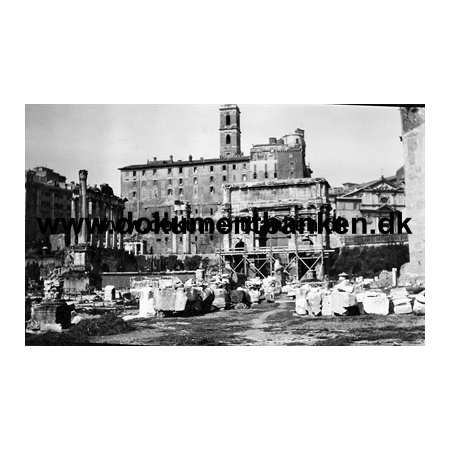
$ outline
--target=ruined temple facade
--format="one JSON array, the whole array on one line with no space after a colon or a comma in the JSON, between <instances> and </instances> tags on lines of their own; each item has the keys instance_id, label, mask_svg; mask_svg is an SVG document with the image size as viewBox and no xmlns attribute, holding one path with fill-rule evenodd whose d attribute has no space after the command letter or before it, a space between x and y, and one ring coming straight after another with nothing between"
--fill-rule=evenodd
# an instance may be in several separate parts
<instances>
[{"instance_id":1,"label":"ruined temple facade","mask_svg":"<svg viewBox=\"0 0 450 450\"><path fill-rule=\"evenodd\" d=\"M241 147L241 115L239 107L232 103L219 107L219 157L212 159L195 159L190 155L187 160L175 160L172 155L166 160L149 160L144 164L132 165L120 168L121 174L121 196L127 199L125 215L130 211L134 218L143 217L150 219L157 217L210 217L217 221L222 216L223 186L232 183L267 182L311 177L311 171L305 161L306 146L304 130L299 129L280 138L269 137L268 143L252 146L249 156L243 155ZM141 248L150 253L159 254L174 253L178 254L203 253L214 253L221 243L222 235L204 235L182 236L162 234L158 236L147 235L138 237L142 240Z\"/></svg>"},{"instance_id":2,"label":"ruined temple facade","mask_svg":"<svg viewBox=\"0 0 450 450\"><path fill-rule=\"evenodd\" d=\"M80 244L98 247L113 248L119 247L119 236L110 230L104 235L96 233L89 234L85 225L77 235L72 231L71 235L65 233L64 227L60 224L53 235L48 229L44 235L38 225L38 218L45 222L45 219L63 219L67 221L71 218L77 219L84 218L91 220L95 218L107 218L116 220L122 216L125 208L125 201L114 195L113 189L107 184L91 186L87 184L87 171L83 170L79 171L79 183L67 183L66 178L50 169L45 167L38 167L25 171L26 204L25 208L26 234L25 238L26 248L41 248L51 243L52 250L59 249ZM57 248L52 248L55 241L59 241Z\"/></svg>"}]
</instances>

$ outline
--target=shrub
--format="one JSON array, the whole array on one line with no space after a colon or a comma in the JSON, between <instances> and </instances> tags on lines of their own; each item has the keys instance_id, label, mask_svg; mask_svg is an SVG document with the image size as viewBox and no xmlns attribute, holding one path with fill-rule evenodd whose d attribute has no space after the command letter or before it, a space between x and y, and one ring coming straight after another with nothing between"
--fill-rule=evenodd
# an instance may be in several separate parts
<instances>
[{"instance_id":1,"label":"shrub","mask_svg":"<svg viewBox=\"0 0 450 450\"><path fill-rule=\"evenodd\" d=\"M333 255L330 261L330 267L329 274L336 277L340 272L345 272L352 276L357 276L372 277L377 275L383 270L390 270L394 268L400 269L403 264L409 261L409 254L408 247L403 245L384 245L386 246L368 247L342 248L338 254Z\"/></svg>"}]
</instances>

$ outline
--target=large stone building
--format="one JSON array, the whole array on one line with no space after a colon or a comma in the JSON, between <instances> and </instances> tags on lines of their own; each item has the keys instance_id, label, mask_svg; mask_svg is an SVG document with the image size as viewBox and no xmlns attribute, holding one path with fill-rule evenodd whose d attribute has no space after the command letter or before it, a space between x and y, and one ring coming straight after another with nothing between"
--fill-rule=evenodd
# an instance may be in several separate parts
<instances>
[{"instance_id":1,"label":"large stone building","mask_svg":"<svg viewBox=\"0 0 450 450\"><path fill-rule=\"evenodd\" d=\"M193 217L210 217L216 220L222 216L223 185L230 183L283 180L288 179L310 178L311 172L305 161L306 148L304 131L299 129L279 139L270 137L267 144L253 145L248 156L243 155L241 147L241 126L240 111L238 105L224 105L220 108L219 127L220 143L219 158L209 159L195 159L191 156L186 160L174 160L173 156L163 160L149 160L145 163L121 167L121 195L128 200L125 212L131 212L135 218L144 217L151 219L157 216L161 218L189 214ZM162 234L158 236L146 235L136 238L142 240L141 248L150 253L158 254L177 253L214 253L221 243L221 235L192 235L189 243L186 236L168 235Z\"/></svg>"}]
</instances>

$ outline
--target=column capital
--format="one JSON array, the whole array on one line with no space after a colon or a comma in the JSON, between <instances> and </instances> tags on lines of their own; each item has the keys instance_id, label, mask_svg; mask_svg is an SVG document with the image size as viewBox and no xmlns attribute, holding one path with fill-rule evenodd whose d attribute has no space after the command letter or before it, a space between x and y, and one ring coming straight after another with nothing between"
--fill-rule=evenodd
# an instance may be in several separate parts
<instances>
[{"instance_id":1,"label":"column capital","mask_svg":"<svg viewBox=\"0 0 450 450\"><path fill-rule=\"evenodd\" d=\"M80 181L83 180L81 181L85 181L87 180L88 172L87 170L83 169L81 170L79 170L79 177Z\"/></svg>"}]
</instances>

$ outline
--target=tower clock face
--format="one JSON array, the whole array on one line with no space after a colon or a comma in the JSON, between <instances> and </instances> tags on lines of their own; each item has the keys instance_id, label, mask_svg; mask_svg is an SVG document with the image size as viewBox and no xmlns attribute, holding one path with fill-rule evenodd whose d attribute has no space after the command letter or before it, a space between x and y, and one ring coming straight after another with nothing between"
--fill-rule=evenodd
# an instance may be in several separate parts
<instances>
[{"instance_id":1,"label":"tower clock face","mask_svg":"<svg viewBox=\"0 0 450 450\"><path fill-rule=\"evenodd\" d=\"M291 152L289 155L289 158L293 158L293 154Z\"/></svg>"}]
</instances>

